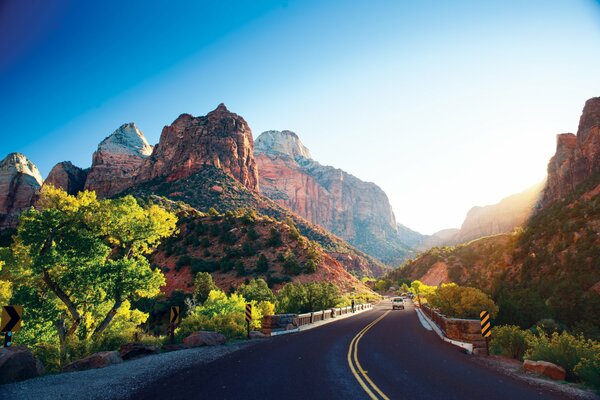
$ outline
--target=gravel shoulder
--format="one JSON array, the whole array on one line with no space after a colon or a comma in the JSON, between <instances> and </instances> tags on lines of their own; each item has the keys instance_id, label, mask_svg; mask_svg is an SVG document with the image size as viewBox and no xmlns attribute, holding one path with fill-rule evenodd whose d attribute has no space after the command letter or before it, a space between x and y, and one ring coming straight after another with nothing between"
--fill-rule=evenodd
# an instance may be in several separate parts
<instances>
[{"instance_id":1,"label":"gravel shoulder","mask_svg":"<svg viewBox=\"0 0 600 400\"><path fill-rule=\"evenodd\" d=\"M73 399L100 400L127 399L131 393L143 387L150 382L180 370L208 363L226 355L256 344L261 340L252 341L209 347L201 347L159 354L128 361L103 368L91 370L57 374L44 376L20 382L0 386L0 399L27 400L34 399L38 400Z\"/></svg>"},{"instance_id":2,"label":"gravel shoulder","mask_svg":"<svg viewBox=\"0 0 600 400\"><path fill-rule=\"evenodd\" d=\"M523 371L522 363L516 360L498 356L490 356L488 357L475 357L476 362L486 365L500 372L517 378L527 382L528 384L544 388L558 393L562 393L574 399L589 400L600 400L600 396L585 386L562 381L556 381L530 373Z\"/></svg>"}]
</instances>

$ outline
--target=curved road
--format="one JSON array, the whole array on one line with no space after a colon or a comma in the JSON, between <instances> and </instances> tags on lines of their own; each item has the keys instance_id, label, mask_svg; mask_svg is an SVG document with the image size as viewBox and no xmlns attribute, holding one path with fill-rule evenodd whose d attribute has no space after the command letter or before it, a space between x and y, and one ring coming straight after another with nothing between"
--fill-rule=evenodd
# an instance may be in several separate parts
<instances>
[{"instance_id":1,"label":"curved road","mask_svg":"<svg viewBox=\"0 0 600 400\"><path fill-rule=\"evenodd\" d=\"M440 340L435 333L424 329L411 305L405 310L389 311L391 307L389 301L361 314L300 333L271 338L207 364L181 371L176 374L153 382L133 395L132 399L338 399L344 400L359 399L512 399L566 399L565 395L549 391L500 373L477 362L475 357L464 354L461 349ZM350 347L354 348L359 337L356 355L364 374L358 366ZM369 379L377 389L370 385Z\"/></svg>"}]
</instances>

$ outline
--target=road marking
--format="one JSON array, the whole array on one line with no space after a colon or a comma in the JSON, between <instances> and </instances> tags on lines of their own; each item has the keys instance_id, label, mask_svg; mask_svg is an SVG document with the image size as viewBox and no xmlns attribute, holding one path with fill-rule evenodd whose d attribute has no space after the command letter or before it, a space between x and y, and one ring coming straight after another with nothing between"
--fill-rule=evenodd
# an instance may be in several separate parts
<instances>
[{"instance_id":1,"label":"road marking","mask_svg":"<svg viewBox=\"0 0 600 400\"><path fill-rule=\"evenodd\" d=\"M378 318L370 323L359 332L352 340L350 344L347 356L348 365L350 366L351 371L358 382L372 400L381 400L379 399L390 400L377 386L369 377L361 365L358 358L358 345L361 339L367 331L384 318L390 311L388 310ZM377 396L374 392L376 392L380 397Z\"/></svg>"}]
</instances>

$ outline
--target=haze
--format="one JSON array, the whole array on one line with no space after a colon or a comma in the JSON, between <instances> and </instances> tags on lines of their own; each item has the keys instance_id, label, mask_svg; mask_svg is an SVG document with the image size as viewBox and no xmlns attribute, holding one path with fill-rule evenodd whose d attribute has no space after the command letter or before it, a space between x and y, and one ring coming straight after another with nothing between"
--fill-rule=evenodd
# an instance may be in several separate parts
<instances>
[{"instance_id":1,"label":"haze","mask_svg":"<svg viewBox=\"0 0 600 400\"><path fill-rule=\"evenodd\" d=\"M45 177L55 162L67 160L86 168L98 143L123 123L134 121L152 143L158 142L161 129L183 112L202 116L222 102L249 122L256 138L264 129L295 130L316 160L345 170L364 180L375 182L387 192L399 222L423 233L459 226L470 207L492 203L543 180L548 160L554 151L556 133L575 131L583 102L599 92L600 51L600 7L597 1L560 1L444 2L352 1L268 1L219 4L200 2L171 4L158 12L145 2L87 4L73 1L4 3L0 10L0 91L1 153L23 152L38 166Z\"/></svg>"}]
</instances>

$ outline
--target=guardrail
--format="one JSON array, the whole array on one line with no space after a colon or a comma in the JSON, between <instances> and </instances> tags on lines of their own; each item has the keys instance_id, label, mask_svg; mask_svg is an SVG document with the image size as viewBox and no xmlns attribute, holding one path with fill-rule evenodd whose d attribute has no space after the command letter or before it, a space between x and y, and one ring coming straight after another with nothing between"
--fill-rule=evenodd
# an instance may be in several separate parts
<instances>
[{"instance_id":1,"label":"guardrail","mask_svg":"<svg viewBox=\"0 0 600 400\"><path fill-rule=\"evenodd\" d=\"M471 345L471 350L477 353L486 348L486 343L481 334L480 320L476 319L450 318L429 307L428 305L422 304L420 309L439 329L445 338L451 341L455 341L463 343L467 343Z\"/></svg>"},{"instance_id":2,"label":"guardrail","mask_svg":"<svg viewBox=\"0 0 600 400\"><path fill-rule=\"evenodd\" d=\"M352 309L351 305L346 307L336 308L301 314L297 315L297 325L300 326L310 324L315 322L322 321L333 318L343 315L352 313ZM363 304L359 304L354 306L354 311L359 311L372 308L372 304L368 303Z\"/></svg>"}]
</instances>

